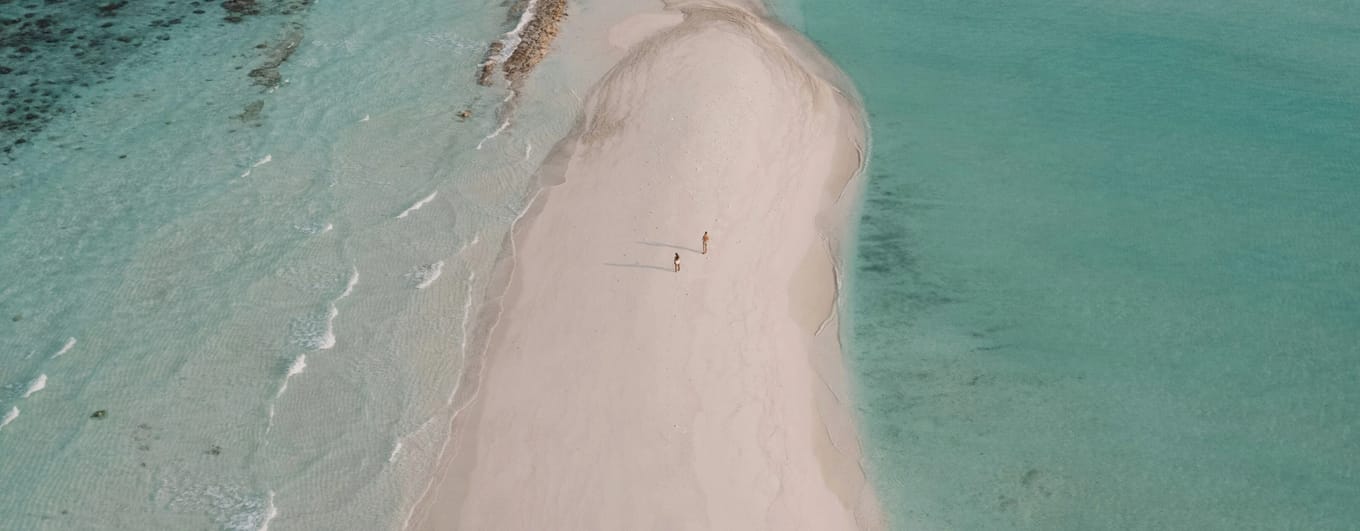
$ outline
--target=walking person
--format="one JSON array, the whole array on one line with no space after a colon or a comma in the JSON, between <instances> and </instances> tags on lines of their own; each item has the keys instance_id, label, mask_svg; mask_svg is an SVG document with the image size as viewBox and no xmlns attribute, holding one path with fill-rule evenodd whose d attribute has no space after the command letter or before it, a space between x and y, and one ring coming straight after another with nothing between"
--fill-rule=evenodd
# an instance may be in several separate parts
<instances>
[{"instance_id":1,"label":"walking person","mask_svg":"<svg viewBox=\"0 0 1360 531\"><path fill-rule=\"evenodd\" d=\"M710 239L709 235L707 231L705 231L702 238L702 254L707 254L708 246Z\"/></svg>"},{"instance_id":2,"label":"walking person","mask_svg":"<svg viewBox=\"0 0 1360 531\"><path fill-rule=\"evenodd\" d=\"M681 269L681 261L679 253L675 253L674 258L674 271L678 273Z\"/></svg>"}]
</instances>

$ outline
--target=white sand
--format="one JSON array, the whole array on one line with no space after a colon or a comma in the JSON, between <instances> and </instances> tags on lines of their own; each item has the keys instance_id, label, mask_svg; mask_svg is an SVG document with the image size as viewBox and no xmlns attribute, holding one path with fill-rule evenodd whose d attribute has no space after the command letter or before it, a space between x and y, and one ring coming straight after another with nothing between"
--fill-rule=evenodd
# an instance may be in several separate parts
<instances>
[{"instance_id":1,"label":"white sand","mask_svg":"<svg viewBox=\"0 0 1360 531\"><path fill-rule=\"evenodd\" d=\"M501 318L490 338L476 398L458 417L436 483L419 506L413 526L427 529L514 530L850 529L882 527L877 508L862 474L852 418L844 404L844 375L836 341L834 243L849 205L836 202L860 166L864 136L857 104L827 81L837 77L798 36L771 26L747 10L709 1L686 6L682 23L677 12L637 15L600 37L631 51L592 91L576 134L563 143L543 171L546 188L514 231L515 266ZM708 256L698 252L704 230L713 238ZM674 252L681 254L683 271L671 272Z\"/></svg>"}]
</instances>

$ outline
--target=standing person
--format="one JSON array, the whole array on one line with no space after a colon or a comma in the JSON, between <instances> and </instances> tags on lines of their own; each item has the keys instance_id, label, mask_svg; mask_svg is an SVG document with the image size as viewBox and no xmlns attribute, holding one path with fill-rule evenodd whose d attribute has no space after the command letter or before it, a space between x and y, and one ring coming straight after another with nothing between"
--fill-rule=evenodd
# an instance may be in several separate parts
<instances>
[{"instance_id":1,"label":"standing person","mask_svg":"<svg viewBox=\"0 0 1360 531\"><path fill-rule=\"evenodd\" d=\"M678 273L681 269L681 264L680 255L677 253L675 253L674 258L674 271Z\"/></svg>"},{"instance_id":2,"label":"standing person","mask_svg":"<svg viewBox=\"0 0 1360 531\"><path fill-rule=\"evenodd\" d=\"M708 246L710 239L709 235L707 231L705 231L702 238L702 254L707 254Z\"/></svg>"}]
</instances>

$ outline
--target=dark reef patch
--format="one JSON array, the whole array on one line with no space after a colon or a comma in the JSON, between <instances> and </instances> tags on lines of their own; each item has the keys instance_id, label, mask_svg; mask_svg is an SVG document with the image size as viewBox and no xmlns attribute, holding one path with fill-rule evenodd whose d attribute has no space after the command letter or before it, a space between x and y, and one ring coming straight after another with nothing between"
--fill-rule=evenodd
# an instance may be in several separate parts
<instances>
[{"instance_id":1,"label":"dark reef patch","mask_svg":"<svg viewBox=\"0 0 1360 531\"><path fill-rule=\"evenodd\" d=\"M40 134L53 119L93 103L89 89L112 80L117 68L140 57L159 54L160 46L197 35L222 24L219 19L207 15L212 3L198 1L178 2L174 0L133 2L127 0L66 2L56 0L22 3L12 0L0 0L0 152L12 154L17 147L43 140ZM296 49L302 38L302 19L313 0L226 0L220 4L226 16L268 24L282 24L283 32L275 45L264 52L264 62L249 72L250 82L273 89L282 81L278 69ZM9 158L0 156L0 165L8 162Z\"/></svg>"},{"instance_id":2,"label":"dark reef patch","mask_svg":"<svg viewBox=\"0 0 1360 531\"><path fill-rule=\"evenodd\" d=\"M263 64L249 72L248 76L257 84L267 89L277 88L281 83L282 79L278 69L293 53L301 42L303 35L302 24L293 23L286 29L281 39L271 47L266 46Z\"/></svg>"},{"instance_id":3,"label":"dark reef patch","mask_svg":"<svg viewBox=\"0 0 1360 531\"><path fill-rule=\"evenodd\" d=\"M244 106L243 111L239 114L232 117L237 119L248 125L257 126L261 123L261 116L265 103L263 100L255 100Z\"/></svg>"}]
</instances>

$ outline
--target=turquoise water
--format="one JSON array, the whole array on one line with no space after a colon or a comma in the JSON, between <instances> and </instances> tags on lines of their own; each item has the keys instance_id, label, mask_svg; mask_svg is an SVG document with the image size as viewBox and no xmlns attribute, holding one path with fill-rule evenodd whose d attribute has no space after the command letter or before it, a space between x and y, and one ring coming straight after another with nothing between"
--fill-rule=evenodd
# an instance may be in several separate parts
<instances>
[{"instance_id":1,"label":"turquoise water","mask_svg":"<svg viewBox=\"0 0 1360 531\"><path fill-rule=\"evenodd\" d=\"M1360 14L1351 3L1330 1L1076 2L1072 1L960 2L802 0L784 10L853 77L866 100L874 140L851 283L849 345L872 472L896 529L1353 529L1360 525L1360 62Z\"/></svg>"},{"instance_id":2,"label":"turquoise water","mask_svg":"<svg viewBox=\"0 0 1360 531\"><path fill-rule=\"evenodd\" d=\"M857 250L852 260L847 338L872 474L895 527L930 529L1350 529L1360 518L1360 185L1360 12L1343 2L959 2L951 3L803 0L778 5L855 79L870 111L873 148ZM551 59L513 111L517 125L499 133L506 89L472 83L486 44L513 25L501 1L260 2L253 13L231 14L216 2L0 2L0 381L0 529L380 529L400 527L436 458L467 357L466 341L506 230L525 202L531 171L567 128L574 97Z\"/></svg>"},{"instance_id":3,"label":"turquoise water","mask_svg":"<svg viewBox=\"0 0 1360 531\"><path fill-rule=\"evenodd\" d=\"M443 441L468 352L467 339L506 231L525 203L531 173L556 139L566 133L575 99L562 85L560 67L550 60L508 113L506 87L477 87L474 75L488 44L514 25L502 1L412 1L395 10L387 1L82 3L0 1L0 138L0 494L0 529L398 529L423 488ZM254 5L231 13L223 5Z\"/></svg>"}]
</instances>

